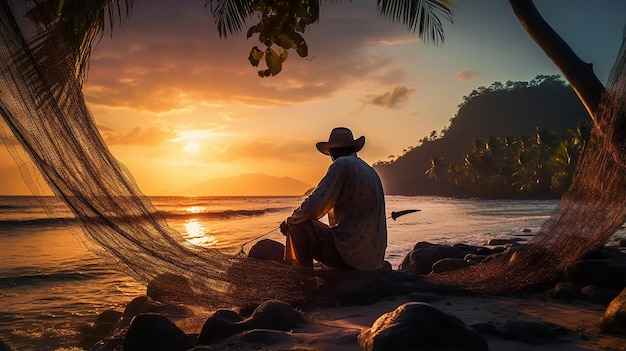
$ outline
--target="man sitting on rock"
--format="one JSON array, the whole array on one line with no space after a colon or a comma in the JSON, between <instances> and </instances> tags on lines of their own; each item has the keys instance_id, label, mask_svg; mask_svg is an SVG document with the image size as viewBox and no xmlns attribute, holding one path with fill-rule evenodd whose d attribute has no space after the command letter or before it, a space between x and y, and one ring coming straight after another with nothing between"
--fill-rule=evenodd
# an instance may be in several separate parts
<instances>
[{"instance_id":1,"label":"man sitting on rock","mask_svg":"<svg viewBox=\"0 0 626 351\"><path fill-rule=\"evenodd\" d=\"M331 157L333 161L326 174L315 189L287 219L281 223L280 230L286 237L285 259L295 265L312 268L314 259L331 268L342 269L374 270L382 267L387 243L387 234L384 195L380 179L374 169L356 155L361 150L365 142L364 135L355 140L349 128L340 127L333 129L327 142L319 142L315 145L320 152ZM318 220L328 213L329 226Z\"/></svg>"}]
</instances>

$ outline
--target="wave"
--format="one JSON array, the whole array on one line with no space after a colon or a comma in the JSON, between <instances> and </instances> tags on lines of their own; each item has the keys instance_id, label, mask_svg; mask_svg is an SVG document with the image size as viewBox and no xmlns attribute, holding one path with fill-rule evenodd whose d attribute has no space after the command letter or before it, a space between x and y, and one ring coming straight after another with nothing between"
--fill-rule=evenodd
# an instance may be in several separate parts
<instances>
[{"instance_id":1,"label":"wave","mask_svg":"<svg viewBox=\"0 0 626 351\"><path fill-rule=\"evenodd\" d=\"M262 216L269 213L274 213L293 210L291 207L274 207L270 208L247 210L243 209L237 210L227 210L204 212L197 213L189 212L182 213L177 211L167 212L160 212L158 213L167 219L227 219L235 217L251 217Z\"/></svg>"},{"instance_id":2,"label":"wave","mask_svg":"<svg viewBox=\"0 0 626 351\"><path fill-rule=\"evenodd\" d=\"M242 209L236 210L230 209L217 211L201 212L197 213L176 211L158 211L155 216L160 219L183 220L189 219L206 220L224 220L239 217L256 217L265 215L269 213L274 213L286 211L291 211L292 207L269 207L271 208L255 209L250 210ZM0 220L0 231L24 228L56 228L66 226L77 226L81 224L75 217L44 217L42 218L34 218L14 219ZM137 220L137 217L129 216L109 217L113 219L129 221Z\"/></svg>"},{"instance_id":3,"label":"wave","mask_svg":"<svg viewBox=\"0 0 626 351\"><path fill-rule=\"evenodd\" d=\"M43 285L66 282L83 281L95 280L100 278L102 274L94 273L66 272L58 272L56 273L39 273L16 275L4 277L0 277L0 290L11 288L29 286L36 286Z\"/></svg>"},{"instance_id":4,"label":"wave","mask_svg":"<svg viewBox=\"0 0 626 351\"><path fill-rule=\"evenodd\" d=\"M54 228L58 227L78 225L76 218L30 218L28 219L22 219L0 220L0 230L12 229L25 228Z\"/></svg>"}]
</instances>

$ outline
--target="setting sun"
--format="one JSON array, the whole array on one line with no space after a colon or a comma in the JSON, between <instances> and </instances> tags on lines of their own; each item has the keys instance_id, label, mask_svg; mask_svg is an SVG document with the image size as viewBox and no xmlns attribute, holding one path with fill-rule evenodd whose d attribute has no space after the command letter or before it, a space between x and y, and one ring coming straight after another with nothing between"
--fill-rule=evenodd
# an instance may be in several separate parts
<instances>
[{"instance_id":1,"label":"setting sun","mask_svg":"<svg viewBox=\"0 0 626 351\"><path fill-rule=\"evenodd\" d=\"M189 141L183 148L183 152L184 151L188 153L198 153L199 149L200 151L200 146L198 142L193 141Z\"/></svg>"}]
</instances>

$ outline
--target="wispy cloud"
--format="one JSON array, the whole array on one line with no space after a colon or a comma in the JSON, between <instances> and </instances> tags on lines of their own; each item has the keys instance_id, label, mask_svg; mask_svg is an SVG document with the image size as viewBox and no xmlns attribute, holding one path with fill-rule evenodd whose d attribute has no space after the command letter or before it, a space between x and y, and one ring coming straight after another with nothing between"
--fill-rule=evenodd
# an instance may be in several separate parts
<instances>
[{"instance_id":1,"label":"wispy cloud","mask_svg":"<svg viewBox=\"0 0 626 351\"><path fill-rule=\"evenodd\" d=\"M257 68L250 66L247 57L252 46L259 44L255 36L247 40L242 34L225 39L218 38L209 13L197 4L155 0L146 5L137 4L128 21L114 33L112 40L103 40L92 56L91 69L85 93L89 103L95 106L131 108L156 113L185 109L194 104L245 104L261 106L298 103L330 98L348 86L374 79L393 69L391 61L382 57L363 60L362 50L371 50L374 45L387 45L417 41L416 37L407 32L400 26L375 18L376 14L360 2L346 5L334 5L332 10L322 13L323 25L312 25L304 36L309 46L309 59L302 59L292 52L281 73L275 77L260 79L256 74Z\"/></svg>"},{"instance_id":2,"label":"wispy cloud","mask_svg":"<svg viewBox=\"0 0 626 351\"><path fill-rule=\"evenodd\" d=\"M144 129L137 127L128 132L117 132L109 130L102 132L104 138L107 144L112 145L130 145L153 146L160 145L169 140L175 139L179 135L176 131L158 128L159 127L151 127L147 129Z\"/></svg>"},{"instance_id":3,"label":"wispy cloud","mask_svg":"<svg viewBox=\"0 0 626 351\"><path fill-rule=\"evenodd\" d=\"M220 156L221 159L228 160L250 159L257 160L285 160L300 161L309 158L317 152L314 145L315 143L310 141L282 140L253 140L245 142L234 143L224 149Z\"/></svg>"},{"instance_id":4,"label":"wispy cloud","mask_svg":"<svg viewBox=\"0 0 626 351\"><path fill-rule=\"evenodd\" d=\"M403 85L398 85L390 91L380 94L381 95L369 96L364 102L365 104L369 104L386 108L396 108L401 106L404 102L408 101L409 96L417 89L406 87L408 86Z\"/></svg>"},{"instance_id":5,"label":"wispy cloud","mask_svg":"<svg viewBox=\"0 0 626 351\"><path fill-rule=\"evenodd\" d=\"M455 77L459 82L464 83L471 80L475 77L481 74L480 72L469 70L463 70L465 71L460 71L455 73Z\"/></svg>"}]
</instances>

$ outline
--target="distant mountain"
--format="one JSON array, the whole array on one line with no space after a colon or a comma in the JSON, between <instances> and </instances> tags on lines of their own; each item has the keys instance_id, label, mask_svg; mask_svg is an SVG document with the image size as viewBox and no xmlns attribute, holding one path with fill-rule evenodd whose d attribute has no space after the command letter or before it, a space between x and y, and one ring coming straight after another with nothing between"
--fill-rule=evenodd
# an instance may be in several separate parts
<instances>
[{"instance_id":1,"label":"distant mountain","mask_svg":"<svg viewBox=\"0 0 626 351\"><path fill-rule=\"evenodd\" d=\"M564 82L557 76L539 76L531 82L509 82L505 85L498 82L493 83L489 88L481 87L471 93L460 106L456 116L452 117L450 127L443 132L443 136L421 139L421 145L412 148L394 161L376 163L374 167L380 175L387 194L416 195L439 195L438 185L427 177L424 172L430 168L432 157L442 157L449 163L460 162L473 139L494 136L498 137L527 135L533 136L537 127L546 128L561 134L570 129L574 129L580 120L589 120L589 115L571 87Z\"/></svg>"},{"instance_id":2,"label":"distant mountain","mask_svg":"<svg viewBox=\"0 0 626 351\"><path fill-rule=\"evenodd\" d=\"M279 177L258 173L251 174L243 174L232 177L213 178L196 184L182 191L182 193L189 195L208 196L281 196L302 195L312 186L296 179L288 177Z\"/></svg>"}]
</instances>

